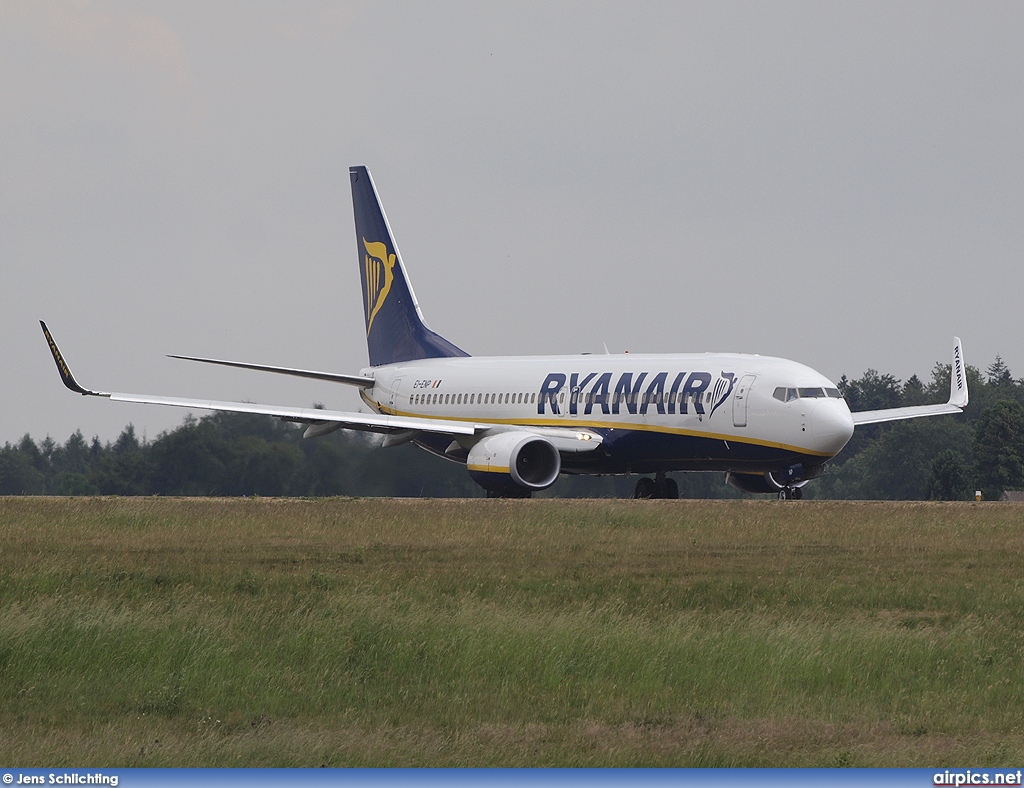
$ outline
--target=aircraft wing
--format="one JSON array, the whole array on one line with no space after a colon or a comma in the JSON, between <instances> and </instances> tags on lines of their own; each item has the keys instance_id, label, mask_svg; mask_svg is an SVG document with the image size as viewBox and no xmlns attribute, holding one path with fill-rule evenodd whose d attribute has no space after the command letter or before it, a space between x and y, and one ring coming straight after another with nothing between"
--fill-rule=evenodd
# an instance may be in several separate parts
<instances>
[{"instance_id":1,"label":"aircraft wing","mask_svg":"<svg viewBox=\"0 0 1024 788\"><path fill-rule=\"evenodd\" d=\"M954 337L954 345L951 370L950 395L948 403L856 412L852 413L854 425L868 424L946 414L960 413L967 406L969 398L960 337Z\"/></svg>"},{"instance_id":2,"label":"aircraft wing","mask_svg":"<svg viewBox=\"0 0 1024 788\"><path fill-rule=\"evenodd\" d=\"M958 406L946 404L917 406L869 411L855 412L851 414L855 425L869 424L908 419L936 415L961 413L963 409Z\"/></svg>"},{"instance_id":3,"label":"aircraft wing","mask_svg":"<svg viewBox=\"0 0 1024 788\"><path fill-rule=\"evenodd\" d=\"M118 393L85 392L92 395L106 397L113 401L162 405L227 412L255 414L272 416L295 422L314 425L327 424L336 424L340 427L365 431L386 433L407 430L457 435L471 435L488 429L488 425L479 425L469 422L425 419L412 417L400 417L369 413L364 413L222 401Z\"/></svg>"},{"instance_id":4,"label":"aircraft wing","mask_svg":"<svg viewBox=\"0 0 1024 788\"><path fill-rule=\"evenodd\" d=\"M72 391L87 396L97 396L116 401L144 404L153 404L218 411L266 415L300 423L315 425L336 424L340 427L366 431L387 433L410 430L450 435L471 435L488 430L492 426L460 421L439 420L365 413L334 411L319 409L171 397L112 392L93 391L82 386L75 379L44 322L40 322L64 385Z\"/></svg>"}]
</instances>

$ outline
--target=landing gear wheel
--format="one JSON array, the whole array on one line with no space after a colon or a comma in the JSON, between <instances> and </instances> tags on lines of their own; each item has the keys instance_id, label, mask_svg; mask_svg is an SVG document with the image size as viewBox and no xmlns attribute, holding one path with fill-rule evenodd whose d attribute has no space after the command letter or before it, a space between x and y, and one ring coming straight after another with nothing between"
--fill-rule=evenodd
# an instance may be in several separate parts
<instances>
[{"instance_id":1,"label":"landing gear wheel","mask_svg":"<svg viewBox=\"0 0 1024 788\"><path fill-rule=\"evenodd\" d=\"M779 491L778 497L780 501L787 500L801 500L803 496L801 488L788 486L783 488Z\"/></svg>"},{"instance_id":2,"label":"landing gear wheel","mask_svg":"<svg viewBox=\"0 0 1024 788\"><path fill-rule=\"evenodd\" d=\"M498 492L491 490L486 490L486 498L500 499L525 499L532 498L532 491L526 490L519 492Z\"/></svg>"},{"instance_id":3,"label":"landing gear wheel","mask_svg":"<svg viewBox=\"0 0 1024 788\"><path fill-rule=\"evenodd\" d=\"M641 478L637 482L634 494L634 499L678 499L679 495L678 483L673 479L667 478L663 473L659 472L654 480L648 477Z\"/></svg>"},{"instance_id":4,"label":"landing gear wheel","mask_svg":"<svg viewBox=\"0 0 1024 788\"><path fill-rule=\"evenodd\" d=\"M656 488L655 481L648 477L643 477L637 481L634 493L634 499L650 499L656 497Z\"/></svg>"},{"instance_id":5,"label":"landing gear wheel","mask_svg":"<svg viewBox=\"0 0 1024 788\"><path fill-rule=\"evenodd\" d=\"M674 500L679 498L679 490L677 482L671 478L666 478L656 483L657 491L657 497L664 499L672 499Z\"/></svg>"}]
</instances>

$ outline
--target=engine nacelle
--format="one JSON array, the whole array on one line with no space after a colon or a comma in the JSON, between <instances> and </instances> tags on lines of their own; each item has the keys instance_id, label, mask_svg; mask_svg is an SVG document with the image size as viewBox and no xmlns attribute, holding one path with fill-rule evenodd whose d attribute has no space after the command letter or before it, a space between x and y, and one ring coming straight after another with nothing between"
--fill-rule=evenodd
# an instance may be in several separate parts
<instances>
[{"instance_id":1,"label":"engine nacelle","mask_svg":"<svg viewBox=\"0 0 1024 788\"><path fill-rule=\"evenodd\" d=\"M467 460L467 467L472 478L485 489L499 493L518 493L546 489L556 481L560 472L560 455L552 443L540 436L524 432L503 432L483 438L470 449Z\"/></svg>"},{"instance_id":2,"label":"engine nacelle","mask_svg":"<svg viewBox=\"0 0 1024 788\"><path fill-rule=\"evenodd\" d=\"M783 469L756 474L727 472L725 479L728 484L744 492L766 494L774 494L785 488L799 488L807 484L810 480L821 476L824 472L824 466L816 466L808 468L799 463Z\"/></svg>"},{"instance_id":3,"label":"engine nacelle","mask_svg":"<svg viewBox=\"0 0 1024 788\"><path fill-rule=\"evenodd\" d=\"M744 492L764 494L767 493L777 493L781 487L770 482L770 474L766 473L762 474L752 474L727 472L725 476L726 482L731 486Z\"/></svg>"}]
</instances>

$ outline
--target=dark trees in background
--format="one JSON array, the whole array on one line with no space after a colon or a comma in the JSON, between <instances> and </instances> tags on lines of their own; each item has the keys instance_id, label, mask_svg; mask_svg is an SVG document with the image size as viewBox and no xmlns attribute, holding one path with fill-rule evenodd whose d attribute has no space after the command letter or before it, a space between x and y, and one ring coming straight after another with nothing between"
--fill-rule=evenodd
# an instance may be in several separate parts
<instances>
[{"instance_id":1,"label":"dark trees in background","mask_svg":"<svg viewBox=\"0 0 1024 788\"><path fill-rule=\"evenodd\" d=\"M974 469L962 453L955 448L943 450L932 462L925 491L928 498L932 500L961 501L974 499Z\"/></svg>"},{"instance_id":2,"label":"dark trees in background","mask_svg":"<svg viewBox=\"0 0 1024 788\"><path fill-rule=\"evenodd\" d=\"M979 484L986 500L997 499L1003 490L1024 488L1024 476L1017 472L1024 457L1024 446L1017 440L1024 430L1017 425L1017 414L1024 414L1024 381L1014 380L999 356L984 376L976 367L966 367L971 403L962 415L935 417L859 427L845 450L830 464L829 471L816 488L814 483L806 488L812 497L862 499L922 499L971 500ZM870 369L862 379L839 382L853 410L906 406L946 401L949 395L949 364L935 364L929 384L924 385L914 376L901 386L899 381Z\"/></svg>"},{"instance_id":3,"label":"dark trees in background","mask_svg":"<svg viewBox=\"0 0 1024 788\"><path fill-rule=\"evenodd\" d=\"M302 427L261 416L219 413L198 419L189 416L178 428L141 442L130 424L113 443L87 442L79 431L59 445L48 437L38 443L29 436L0 448L0 495L37 494L195 495L480 497L484 495L460 465L432 456L409 444L382 450L379 436L342 431L318 439L302 440ZM859 427L847 447L829 466L829 472L803 489L808 498L970 500L978 484L989 501L1008 489L1024 489L1024 381L1015 380L999 356L983 375L976 367L966 368L972 403L963 414ZM914 375L905 382L870 369L859 379L842 378L839 385L853 411L943 402L949 396L949 364L936 364L927 384ZM631 497L636 477L562 477L544 497ZM721 473L675 474L683 498L746 497L725 484Z\"/></svg>"},{"instance_id":4,"label":"dark trees in background","mask_svg":"<svg viewBox=\"0 0 1024 788\"><path fill-rule=\"evenodd\" d=\"M989 499L997 497L1003 490L1024 490L1024 406L1012 399L995 403L981 414L976 427L974 451L978 477L984 497Z\"/></svg>"}]
</instances>

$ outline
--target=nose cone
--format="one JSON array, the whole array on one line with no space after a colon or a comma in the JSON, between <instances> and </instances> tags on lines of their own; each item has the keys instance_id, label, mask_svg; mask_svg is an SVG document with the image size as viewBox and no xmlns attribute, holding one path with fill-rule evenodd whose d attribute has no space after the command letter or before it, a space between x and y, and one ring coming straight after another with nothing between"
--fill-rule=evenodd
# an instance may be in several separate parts
<instances>
[{"instance_id":1,"label":"nose cone","mask_svg":"<svg viewBox=\"0 0 1024 788\"><path fill-rule=\"evenodd\" d=\"M854 426L851 414L844 400L840 399L819 400L810 418L810 433L814 442L814 448L819 451L828 453L833 456L839 453L853 435Z\"/></svg>"}]
</instances>

